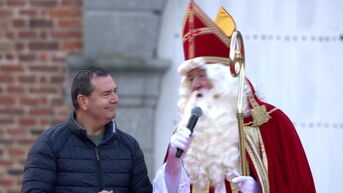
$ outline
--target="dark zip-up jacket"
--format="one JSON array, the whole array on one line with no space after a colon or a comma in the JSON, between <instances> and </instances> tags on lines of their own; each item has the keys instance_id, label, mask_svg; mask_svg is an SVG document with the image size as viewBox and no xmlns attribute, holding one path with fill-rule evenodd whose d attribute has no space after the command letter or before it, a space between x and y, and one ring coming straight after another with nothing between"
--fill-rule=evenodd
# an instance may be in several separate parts
<instances>
[{"instance_id":1,"label":"dark zip-up jacket","mask_svg":"<svg viewBox=\"0 0 343 193\"><path fill-rule=\"evenodd\" d=\"M96 193L102 190L113 190L114 193L152 193L152 186L147 174L147 170L142 151L137 142L133 137L116 128L113 122L108 123L105 127L105 131L103 141L97 146L87 137L86 130L80 127L76 122L72 113L67 123L60 124L46 130L36 141L33 145L28 155L24 173L22 189L23 193L85 193Z\"/></svg>"}]
</instances>

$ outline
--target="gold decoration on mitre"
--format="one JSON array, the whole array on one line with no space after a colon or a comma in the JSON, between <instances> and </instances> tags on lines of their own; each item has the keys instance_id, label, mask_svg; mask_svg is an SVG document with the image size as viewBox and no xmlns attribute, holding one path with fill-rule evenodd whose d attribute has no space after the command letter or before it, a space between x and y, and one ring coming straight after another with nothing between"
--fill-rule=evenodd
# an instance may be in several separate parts
<instances>
[{"instance_id":1,"label":"gold decoration on mitre","mask_svg":"<svg viewBox=\"0 0 343 193\"><path fill-rule=\"evenodd\" d=\"M225 34L226 36L231 37L231 36L236 29L236 25L231 15L222 7L218 10L216 18L214 22Z\"/></svg>"}]
</instances>

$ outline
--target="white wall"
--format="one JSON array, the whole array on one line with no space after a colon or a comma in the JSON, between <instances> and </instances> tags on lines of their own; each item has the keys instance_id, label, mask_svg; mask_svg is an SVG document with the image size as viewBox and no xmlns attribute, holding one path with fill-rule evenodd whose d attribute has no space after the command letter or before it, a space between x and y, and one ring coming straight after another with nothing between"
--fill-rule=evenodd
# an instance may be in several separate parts
<instances>
[{"instance_id":1,"label":"white wall","mask_svg":"<svg viewBox=\"0 0 343 193\"><path fill-rule=\"evenodd\" d=\"M246 55L247 74L264 100L282 109L294 122L308 157L314 177L318 193L343 192L343 184L339 182L343 176L343 156L341 148L343 144L343 102L341 94L343 94L343 36L343 11L343 0L304 0L300 1L294 0L283 1L269 0L252 1L244 0L196 0L196 3L213 19L219 7L223 6L235 19L237 26L244 36ZM161 165L168 142L177 122L177 111L176 104L178 97L178 89L179 77L176 71L177 67L183 60L183 51L181 41L181 30L184 13L189 0L168 0L164 12L159 43L158 56L162 58L167 58L173 60L173 65L164 78L162 92L157 111L155 157L156 169Z\"/></svg>"}]
</instances>

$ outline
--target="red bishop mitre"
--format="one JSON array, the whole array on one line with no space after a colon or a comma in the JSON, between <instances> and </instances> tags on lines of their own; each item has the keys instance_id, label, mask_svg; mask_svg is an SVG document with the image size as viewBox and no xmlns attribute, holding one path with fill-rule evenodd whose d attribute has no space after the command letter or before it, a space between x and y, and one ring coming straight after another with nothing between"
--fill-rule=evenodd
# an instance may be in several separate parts
<instances>
[{"instance_id":1,"label":"red bishop mitre","mask_svg":"<svg viewBox=\"0 0 343 193\"><path fill-rule=\"evenodd\" d=\"M207 63L222 63L228 65L230 64L229 54L231 37L232 33L236 30L236 26L234 21L232 17L226 12L224 8L220 8L214 23L199 7L193 0L191 0L186 11L183 24L183 44L185 60L187 60L199 57L203 57Z\"/></svg>"}]
</instances>

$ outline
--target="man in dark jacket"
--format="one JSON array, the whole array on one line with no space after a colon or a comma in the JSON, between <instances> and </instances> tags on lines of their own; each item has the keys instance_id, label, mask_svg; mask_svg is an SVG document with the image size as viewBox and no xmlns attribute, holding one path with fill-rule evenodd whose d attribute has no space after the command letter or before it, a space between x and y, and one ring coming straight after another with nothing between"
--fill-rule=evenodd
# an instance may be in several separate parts
<instances>
[{"instance_id":1,"label":"man in dark jacket","mask_svg":"<svg viewBox=\"0 0 343 193\"><path fill-rule=\"evenodd\" d=\"M45 131L37 140L32 147L28 155L24 174L22 190L23 193L33 192L84 193L94 193L98 192L105 193L148 193L152 192L152 187L148 176L143 154L141 149L135 139L117 128L113 120L116 116L116 109L119 99L117 95L117 85L107 71L98 67L90 67L79 72L74 79L71 90L72 100L75 110L70 116L68 122L53 126Z\"/></svg>"}]
</instances>

